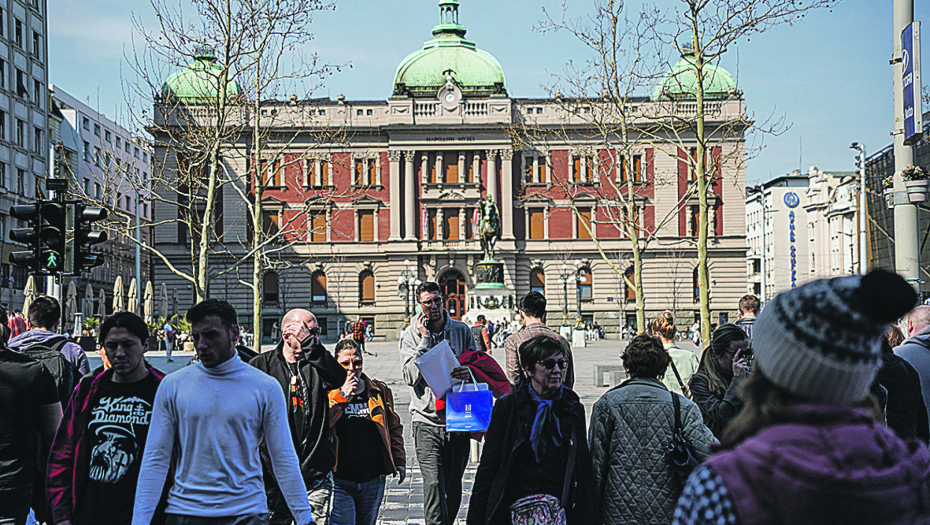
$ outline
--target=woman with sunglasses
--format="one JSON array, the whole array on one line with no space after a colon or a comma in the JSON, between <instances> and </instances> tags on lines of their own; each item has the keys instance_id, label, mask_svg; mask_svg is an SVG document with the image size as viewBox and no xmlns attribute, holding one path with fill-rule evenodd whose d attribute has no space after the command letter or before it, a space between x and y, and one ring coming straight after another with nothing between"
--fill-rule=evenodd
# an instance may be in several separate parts
<instances>
[{"instance_id":1,"label":"woman with sunglasses","mask_svg":"<svg viewBox=\"0 0 930 525\"><path fill-rule=\"evenodd\" d=\"M469 525L534 523L538 525L589 524L594 518L591 463L586 437L584 409L576 394L562 385L567 362L560 343L547 335L538 335L524 342L518 350L528 380L521 382L515 390L501 398L494 407L473 488L467 519Z\"/></svg>"},{"instance_id":2,"label":"woman with sunglasses","mask_svg":"<svg viewBox=\"0 0 930 525\"><path fill-rule=\"evenodd\" d=\"M405 456L402 424L394 409L393 393L385 383L372 379L363 373L363 354L356 341L348 337L339 341L335 349L336 360L347 372L346 383L340 388L329 392L331 423L334 431L337 462L334 472L335 487L332 513L329 521L329 525L374 525L383 499L386 475L398 475L398 485L405 479Z\"/></svg>"},{"instance_id":3,"label":"woman with sunglasses","mask_svg":"<svg viewBox=\"0 0 930 525\"><path fill-rule=\"evenodd\" d=\"M743 406L739 391L739 384L751 374L751 359L752 353L747 335L736 324L723 324L713 332L710 345L703 353L697 373L693 375L689 384L693 400L701 410L706 425L719 440L728 424L737 414Z\"/></svg>"},{"instance_id":4,"label":"woman with sunglasses","mask_svg":"<svg viewBox=\"0 0 930 525\"><path fill-rule=\"evenodd\" d=\"M603 395L595 404L592 413L589 438L595 481L594 492L600 514L595 522L607 525L634 523L671 523L681 487L676 481L672 466L666 459L668 445L672 443L675 424L673 396L678 396L679 418L683 436L692 444L698 460L709 457L711 444L716 442L710 430L704 425L700 411L694 403L669 390L661 380L672 359L659 339L646 335L639 335L632 339L620 357L630 379Z\"/></svg>"}]
</instances>

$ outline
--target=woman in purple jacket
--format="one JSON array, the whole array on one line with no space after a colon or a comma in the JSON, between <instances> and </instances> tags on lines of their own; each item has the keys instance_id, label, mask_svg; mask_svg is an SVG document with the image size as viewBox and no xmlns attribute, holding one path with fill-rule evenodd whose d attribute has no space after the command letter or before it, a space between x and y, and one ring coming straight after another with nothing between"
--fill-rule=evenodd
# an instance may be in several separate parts
<instances>
[{"instance_id":1,"label":"woman in purple jacket","mask_svg":"<svg viewBox=\"0 0 930 525\"><path fill-rule=\"evenodd\" d=\"M776 296L757 318L753 338L756 361L752 377L744 386L744 408L725 431L721 451L695 470L687 482L675 512L674 524L893 524L930 523L930 454L924 443L905 442L875 417L881 413L868 391L881 365L881 340L884 324L906 313L916 302L916 293L901 277L878 269L866 275L816 281Z\"/></svg>"}]
</instances>

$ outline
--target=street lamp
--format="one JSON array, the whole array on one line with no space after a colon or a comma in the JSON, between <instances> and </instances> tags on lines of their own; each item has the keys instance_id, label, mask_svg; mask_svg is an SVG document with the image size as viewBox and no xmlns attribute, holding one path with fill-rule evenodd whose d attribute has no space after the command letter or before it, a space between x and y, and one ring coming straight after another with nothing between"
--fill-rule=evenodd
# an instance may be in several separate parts
<instances>
[{"instance_id":1,"label":"street lamp","mask_svg":"<svg viewBox=\"0 0 930 525\"><path fill-rule=\"evenodd\" d=\"M416 274L415 270L410 268L410 260L405 258L404 263L405 267L398 279L398 288L400 295L404 298L405 304L405 316L404 329L410 325L412 296L416 288L421 284L420 280L416 278Z\"/></svg>"},{"instance_id":2,"label":"street lamp","mask_svg":"<svg viewBox=\"0 0 930 525\"><path fill-rule=\"evenodd\" d=\"M577 307L575 328L582 327L581 300L581 287L577 285L586 281L583 273L581 260L574 260L574 268L570 268L566 263L561 264L561 271L559 275L558 283L563 285L563 317L562 326L569 326L568 317L568 301L567 294L568 282L576 283L577 299Z\"/></svg>"}]
</instances>

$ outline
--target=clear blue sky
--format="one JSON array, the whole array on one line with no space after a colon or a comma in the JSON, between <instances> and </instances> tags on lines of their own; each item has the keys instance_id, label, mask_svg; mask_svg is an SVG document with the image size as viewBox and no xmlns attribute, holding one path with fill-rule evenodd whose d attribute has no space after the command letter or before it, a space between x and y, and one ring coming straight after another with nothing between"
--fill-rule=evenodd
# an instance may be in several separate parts
<instances>
[{"instance_id":1,"label":"clear blue sky","mask_svg":"<svg viewBox=\"0 0 930 525\"><path fill-rule=\"evenodd\" d=\"M888 63L892 49L892 0L845 0L831 11L816 11L794 26L782 26L731 47L721 64L735 76L744 93L749 112L760 122L772 116L783 117L790 128L781 135L764 137L764 149L748 163L747 178L750 184L814 165L825 171L853 171L852 141L866 144L869 155L890 144L892 71ZM335 96L341 92L353 100L385 99L390 96L395 68L404 57L431 38L430 30L438 21L437 0L340 0L335 11L319 13L313 24L314 39L310 48L329 63L351 63L352 67L331 77L313 96ZM143 108L128 108L123 94L132 80L126 57L133 53L133 15L151 25L152 11L148 0L49 0L49 49L51 82L114 118ZM468 28L468 37L499 60L507 76L509 94L514 97L545 97L544 85L549 85L569 60L581 61L588 56L585 49L566 34L542 34L532 29L543 17L541 5L557 11L562 0L461 0L460 22ZM567 0L571 11L580 15L591 9L592 0ZM930 9L926 2L916 2L915 19L927 22ZM656 0L660 6L675 6L675 0ZM758 147L761 138L754 135L749 142ZM176 5L187 0L168 0Z\"/></svg>"}]
</instances>

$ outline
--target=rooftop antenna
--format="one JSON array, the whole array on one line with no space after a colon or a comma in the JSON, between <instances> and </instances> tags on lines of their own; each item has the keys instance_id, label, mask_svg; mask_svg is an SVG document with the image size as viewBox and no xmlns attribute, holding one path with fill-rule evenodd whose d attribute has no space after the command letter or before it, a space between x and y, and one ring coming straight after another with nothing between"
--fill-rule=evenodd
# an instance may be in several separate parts
<instances>
[{"instance_id":1,"label":"rooftop antenna","mask_svg":"<svg viewBox=\"0 0 930 525\"><path fill-rule=\"evenodd\" d=\"M799 171L803 173L802 169L803 163L803 146L802 141L803 137L799 137Z\"/></svg>"}]
</instances>

